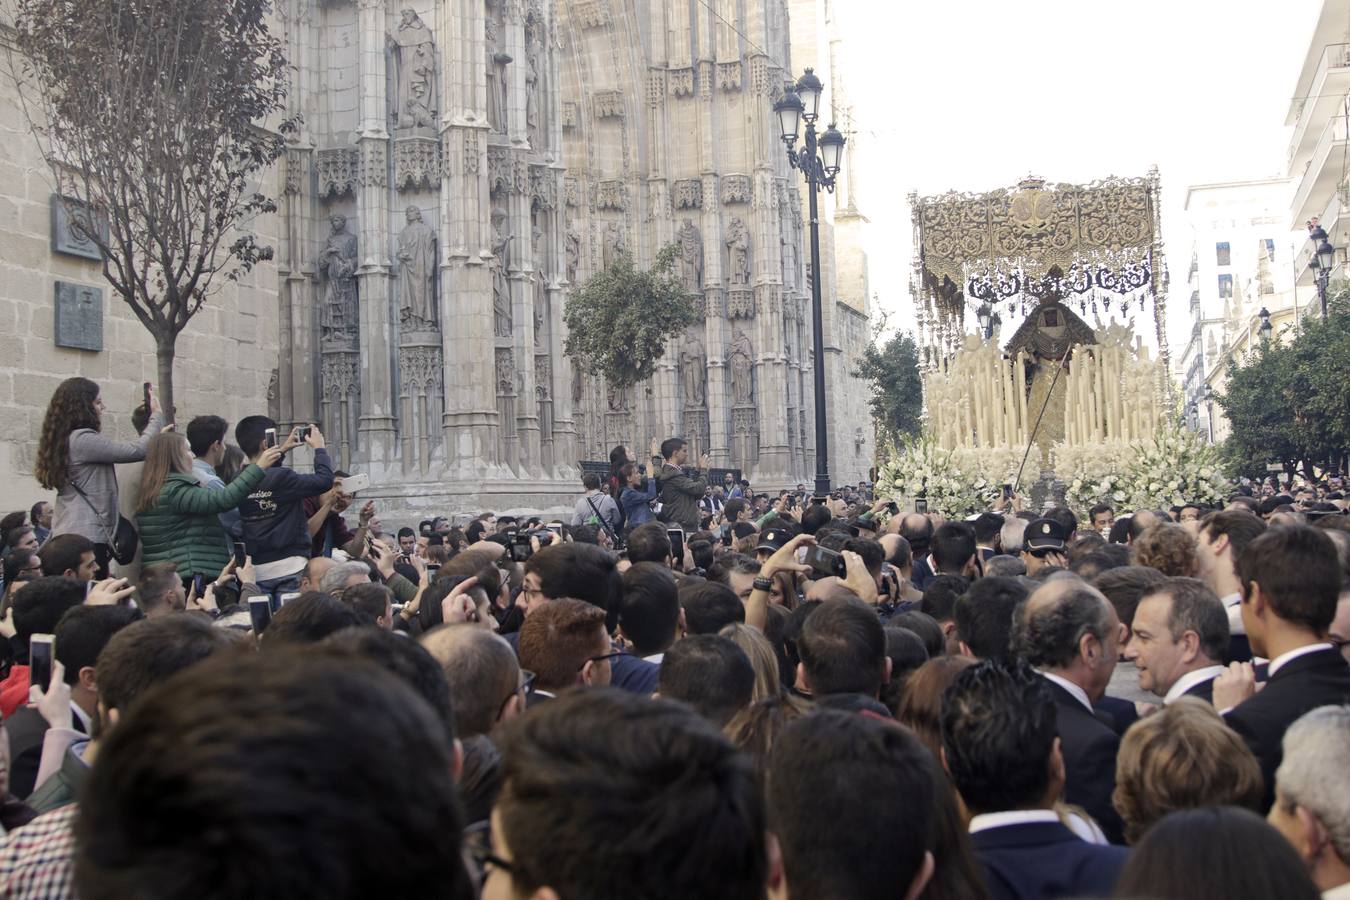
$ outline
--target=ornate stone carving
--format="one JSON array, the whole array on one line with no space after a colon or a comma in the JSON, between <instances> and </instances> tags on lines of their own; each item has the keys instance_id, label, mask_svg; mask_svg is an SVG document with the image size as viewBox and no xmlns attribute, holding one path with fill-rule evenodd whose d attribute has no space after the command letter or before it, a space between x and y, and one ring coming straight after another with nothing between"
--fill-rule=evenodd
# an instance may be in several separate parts
<instances>
[{"instance_id":1,"label":"ornate stone carving","mask_svg":"<svg viewBox=\"0 0 1350 900\"><path fill-rule=\"evenodd\" d=\"M627 412L630 408L630 402L629 391L626 389L620 389L610 384L607 388L607 403L608 407L611 412Z\"/></svg>"},{"instance_id":2,"label":"ornate stone carving","mask_svg":"<svg viewBox=\"0 0 1350 900\"><path fill-rule=\"evenodd\" d=\"M627 209L627 191L626 186L621 180L600 181L597 186L596 201L596 208L600 210L617 210L621 211Z\"/></svg>"},{"instance_id":3,"label":"ornate stone carving","mask_svg":"<svg viewBox=\"0 0 1350 900\"><path fill-rule=\"evenodd\" d=\"M593 107L596 118L600 119L611 118L624 118L625 114L623 93L618 90L600 90L593 95Z\"/></svg>"},{"instance_id":4,"label":"ornate stone carving","mask_svg":"<svg viewBox=\"0 0 1350 900\"><path fill-rule=\"evenodd\" d=\"M647 81L647 102L650 107L659 107L664 101L666 90L666 73L664 69L650 68L648 72Z\"/></svg>"},{"instance_id":5,"label":"ornate stone carving","mask_svg":"<svg viewBox=\"0 0 1350 900\"><path fill-rule=\"evenodd\" d=\"M285 184L284 189L286 194L292 195L299 194L305 181L306 169L306 155L304 151L292 149L287 151L285 159Z\"/></svg>"},{"instance_id":6,"label":"ornate stone carving","mask_svg":"<svg viewBox=\"0 0 1350 900\"><path fill-rule=\"evenodd\" d=\"M702 408L706 402L706 356L702 344L691 336L686 339L679 356L681 373L683 382L685 406L689 408Z\"/></svg>"},{"instance_id":7,"label":"ornate stone carving","mask_svg":"<svg viewBox=\"0 0 1350 900\"><path fill-rule=\"evenodd\" d=\"M515 389L515 370L512 350L508 348L497 348L495 354L495 376L497 393L501 396L508 396L513 394Z\"/></svg>"},{"instance_id":8,"label":"ornate stone carving","mask_svg":"<svg viewBox=\"0 0 1350 900\"><path fill-rule=\"evenodd\" d=\"M748 406L753 404L753 375L754 361L753 348L749 338L744 331L737 330L731 346L729 357L730 378L733 404L737 406Z\"/></svg>"},{"instance_id":9,"label":"ornate stone carving","mask_svg":"<svg viewBox=\"0 0 1350 900\"><path fill-rule=\"evenodd\" d=\"M710 100L714 94L715 64L709 60L702 60L697 65L697 69L700 99Z\"/></svg>"},{"instance_id":10,"label":"ornate stone carving","mask_svg":"<svg viewBox=\"0 0 1350 900\"><path fill-rule=\"evenodd\" d=\"M541 74L539 60L539 50L542 40L536 28L528 28L527 32L526 65L525 83L526 103L525 114L528 140L533 147L540 148L541 121L539 96L541 89Z\"/></svg>"},{"instance_id":11,"label":"ornate stone carving","mask_svg":"<svg viewBox=\"0 0 1350 900\"><path fill-rule=\"evenodd\" d=\"M717 63L716 71L718 88L723 91L739 91L742 86L742 66L740 61Z\"/></svg>"},{"instance_id":12,"label":"ornate stone carving","mask_svg":"<svg viewBox=\"0 0 1350 900\"><path fill-rule=\"evenodd\" d=\"M722 316L723 304L723 291L717 287L710 287L705 289L704 296L704 314L706 318L719 318Z\"/></svg>"},{"instance_id":13,"label":"ornate stone carving","mask_svg":"<svg viewBox=\"0 0 1350 900\"><path fill-rule=\"evenodd\" d=\"M514 163L509 152L503 148L489 147L487 152L490 195L495 196L512 191L514 186Z\"/></svg>"},{"instance_id":14,"label":"ornate stone carving","mask_svg":"<svg viewBox=\"0 0 1350 900\"><path fill-rule=\"evenodd\" d=\"M573 284L577 283L578 270L581 253L581 239L573 224L569 221L567 225L565 236L566 270L566 276L568 281Z\"/></svg>"},{"instance_id":15,"label":"ornate stone carving","mask_svg":"<svg viewBox=\"0 0 1350 900\"><path fill-rule=\"evenodd\" d=\"M702 184L700 179L679 180L675 183L674 202L676 210L701 208L703 203L702 196Z\"/></svg>"},{"instance_id":16,"label":"ornate stone carving","mask_svg":"<svg viewBox=\"0 0 1350 900\"><path fill-rule=\"evenodd\" d=\"M734 285L749 285L751 280L750 239L748 228L739 217L733 217L729 223L725 242L728 252L728 266L729 284Z\"/></svg>"},{"instance_id":17,"label":"ornate stone carving","mask_svg":"<svg viewBox=\"0 0 1350 900\"><path fill-rule=\"evenodd\" d=\"M756 306L753 292L749 290L729 290L727 297L727 307L726 314L729 319L741 318L746 319L753 318L756 313Z\"/></svg>"},{"instance_id":18,"label":"ornate stone carving","mask_svg":"<svg viewBox=\"0 0 1350 900\"><path fill-rule=\"evenodd\" d=\"M510 266L510 246L515 236L509 230L506 213L500 209L494 209L491 216L493 228L492 250L494 255L492 266L493 282L494 332L496 337L510 337L512 330L512 303L510 285L507 276Z\"/></svg>"},{"instance_id":19,"label":"ornate stone carving","mask_svg":"<svg viewBox=\"0 0 1350 900\"><path fill-rule=\"evenodd\" d=\"M695 226L690 218L685 218L679 231L676 236L680 247L679 269L682 282L685 288L694 293L702 292L704 267L703 242L700 230Z\"/></svg>"},{"instance_id":20,"label":"ornate stone carving","mask_svg":"<svg viewBox=\"0 0 1350 900\"><path fill-rule=\"evenodd\" d=\"M357 151L353 148L336 148L317 151L315 155L315 166L318 178L318 193L320 198L325 199L351 194L357 182Z\"/></svg>"},{"instance_id":21,"label":"ornate stone carving","mask_svg":"<svg viewBox=\"0 0 1350 900\"><path fill-rule=\"evenodd\" d=\"M463 147L463 153L464 173L471 175L477 174L480 170L481 141L478 132L474 130L469 130L464 132Z\"/></svg>"},{"instance_id":22,"label":"ornate stone carving","mask_svg":"<svg viewBox=\"0 0 1350 900\"><path fill-rule=\"evenodd\" d=\"M395 32L387 38L396 58L397 86L397 107L394 112L398 131L435 127L437 114L435 54L432 33L413 9L405 7L401 11L401 20Z\"/></svg>"},{"instance_id":23,"label":"ornate stone carving","mask_svg":"<svg viewBox=\"0 0 1350 900\"><path fill-rule=\"evenodd\" d=\"M722 178L721 188L722 200L724 204L741 203L749 203L752 198L752 178L747 175L727 175Z\"/></svg>"},{"instance_id":24,"label":"ornate stone carving","mask_svg":"<svg viewBox=\"0 0 1350 900\"><path fill-rule=\"evenodd\" d=\"M618 223L612 221L607 223L603 234L602 251L602 263L605 269L610 268L620 255L628 251L628 246L626 236Z\"/></svg>"},{"instance_id":25,"label":"ornate stone carving","mask_svg":"<svg viewBox=\"0 0 1350 900\"><path fill-rule=\"evenodd\" d=\"M647 184L648 195L644 218L648 222L656 221L659 217L663 219L668 207L667 192L667 182L663 179L651 179Z\"/></svg>"},{"instance_id":26,"label":"ornate stone carving","mask_svg":"<svg viewBox=\"0 0 1350 900\"><path fill-rule=\"evenodd\" d=\"M750 59L750 80L752 93L757 96L768 97L772 95L768 61L766 57L757 54Z\"/></svg>"},{"instance_id":27,"label":"ornate stone carving","mask_svg":"<svg viewBox=\"0 0 1350 900\"><path fill-rule=\"evenodd\" d=\"M358 244L356 235L347 230L347 219L344 215L336 214L330 217L331 232L319 260L319 267L325 283L320 313L320 323L324 346L346 347L355 345L359 323L357 307L357 286L355 275L358 264Z\"/></svg>"},{"instance_id":28,"label":"ornate stone carving","mask_svg":"<svg viewBox=\"0 0 1350 900\"><path fill-rule=\"evenodd\" d=\"M376 140L367 140L362 142L358 175L358 180L361 186L383 188L387 186L388 175L387 154L384 143Z\"/></svg>"},{"instance_id":29,"label":"ornate stone carving","mask_svg":"<svg viewBox=\"0 0 1350 900\"><path fill-rule=\"evenodd\" d=\"M555 172L551 169L540 166L531 166L529 170L529 194L533 205L542 210L554 210L557 205L557 190Z\"/></svg>"},{"instance_id":30,"label":"ornate stone carving","mask_svg":"<svg viewBox=\"0 0 1350 900\"><path fill-rule=\"evenodd\" d=\"M356 353L339 352L322 354L320 369L323 397L327 400L333 402L356 396L359 390L359 357Z\"/></svg>"},{"instance_id":31,"label":"ornate stone carving","mask_svg":"<svg viewBox=\"0 0 1350 900\"><path fill-rule=\"evenodd\" d=\"M409 394L423 393L432 394L438 392L442 378L441 352L439 347L426 345L401 346L399 353L399 362L401 383Z\"/></svg>"},{"instance_id":32,"label":"ornate stone carving","mask_svg":"<svg viewBox=\"0 0 1350 900\"><path fill-rule=\"evenodd\" d=\"M433 138L417 137L407 137L395 139L395 185L401 192L423 186L430 190L438 186L441 178L441 159L439 142Z\"/></svg>"},{"instance_id":33,"label":"ornate stone carving","mask_svg":"<svg viewBox=\"0 0 1350 900\"><path fill-rule=\"evenodd\" d=\"M537 400L542 401L548 401L552 399L552 372L551 359L546 353L535 356L535 385Z\"/></svg>"},{"instance_id":34,"label":"ornate stone carving","mask_svg":"<svg viewBox=\"0 0 1350 900\"><path fill-rule=\"evenodd\" d=\"M694 95L694 69L690 67L670 69L668 78L670 92L676 97L688 97Z\"/></svg>"},{"instance_id":35,"label":"ornate stone carving","mask_svg":"<svg viewBox=\"0 0 1350 900\"><path fill-rule=\"evenodd\" d=\"M401 282L400 310L401 320L409 329L433 328L437 320L434 284L438 261L435 231L423 221L421 210L415 206L409 206L405 212L407 223L398 236L397 248L398 270Z\"/></svg>"},{"instance_id":36,"label":"ornate stone carving","mask_svg":"<svg viewBox=\"0 0 1350 900\"><path fill-rule=\"evenodd\" d=\"M574 101L564 101L561 106L561 123L563 128L569 130L575 128L578 123L578 104Z\"/></svg>"},{"instance_id":37,"label":"ornate stone carving","mask_svg":"<svg viewBox=\"0 0 1350 900\"><path fill-rule=\"evenodd\" d=\"M581 192L579 180L576 176L568 176L564 178L564 192L566 205L570 207L579 207Z\"/></svg>"},{"instance_id":38,"label":"ornate stone carving","mask_svg":"<svg viewBox=\"0 0 1350 900\"><path fill-rule=\"evenodd\" d=\"M583 29L600 28L610 24L610 15L607 0L580 0L572 5L576 21Z\"/></svg>"}]
</instances>

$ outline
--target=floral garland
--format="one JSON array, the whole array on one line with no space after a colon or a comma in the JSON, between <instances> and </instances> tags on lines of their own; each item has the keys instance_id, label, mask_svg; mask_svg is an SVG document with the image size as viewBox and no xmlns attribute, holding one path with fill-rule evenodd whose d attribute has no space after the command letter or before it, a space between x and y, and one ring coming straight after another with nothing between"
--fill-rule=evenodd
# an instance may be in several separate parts
<instances>
[{"instance_id":1,"label":"floral garland","mask_svg":"<svg viewBox=\"0 0 1350 900\"><path fill-rule=\"evenodd\" d=\"M989 482L981 476L971 476L962 471L954 459L955 451L943 450L931 437L923 436L905 442L898 447L888 445L883 448L885 460L879 468L877 480L878 497L893 497L910 502L921 497L927 500L929 511L949 517L961 517L987 507L983 497Z\"/></svg>"}]
</instances>

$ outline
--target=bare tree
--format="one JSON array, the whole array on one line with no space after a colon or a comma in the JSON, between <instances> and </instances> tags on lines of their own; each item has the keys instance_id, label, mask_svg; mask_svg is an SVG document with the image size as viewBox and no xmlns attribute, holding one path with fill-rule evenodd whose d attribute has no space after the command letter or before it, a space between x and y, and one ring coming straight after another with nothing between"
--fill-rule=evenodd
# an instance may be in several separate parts
<instances>
[{"instance_id":1,"label":"bare tree","mask_svg":"<svg viewBox=\"0 0 1350 900\"><path fill-rule=\"evenodd\" d=\"M261 173L284 153L286 137L295 131L299 119L284 117L288 66L281 41L267 30L268 0L11 0L17 52L9 57L28 123L51 167L58 192L72 221L101 251L104 276L156 341L158 385L166 414L174 413L172 371L177 337L214 291L274 255L271 247L259 245L249 229L255 216L275 212L277 204L258 190Z\"/></svg>"}]
</instances>

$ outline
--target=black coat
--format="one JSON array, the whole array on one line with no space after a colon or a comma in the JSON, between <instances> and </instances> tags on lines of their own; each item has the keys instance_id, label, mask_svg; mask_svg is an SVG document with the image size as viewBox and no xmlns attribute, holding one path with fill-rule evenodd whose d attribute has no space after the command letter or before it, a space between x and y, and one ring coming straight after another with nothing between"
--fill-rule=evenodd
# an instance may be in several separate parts
<instances>
[{"instance_id":1,"label":"black coat","mask_svg":"<svg viewBox=\"0 0 1350 900\"><path fill-rule=\"evenodd\" d=\"M1109 896L1130 853L1125 847L1093 845L1079 838L1063 824L1046 822L1011 825L978 831L970 835L975 855L985 875L985 882L992 900L1040 900L1044 898Z\"/></svg>"},{"instance_id":2,"label":"black coat","mask_svg":"<svg viewBox=\"0 0 1350 900\"><path fill-rule=\"evenodd\" d=\"M1287 728L1305 713L1322 706L1350 703L1350 666L1336 649L1322 649L1290 660L1268 679L1264 688L1230 711L1225 717L1228 724L1244 738L1260 764L1266 786L1263 809L1268 810L1274 800L1274 776L1282 757L1282 739Z\"/></svg>"},{"instance_id":3,"label":"black coat","mask_svg":"<svg viewBox=\"0 0 1350 900\"><path fill-rule=\"evenodd\" d=\"M1097 822L1111 843L1124 843L1122 821L1110 802L1115 785L1115 766L1120 737L1108 722L1110 718L1090 712L1079 700L1059 685L1047 680L1056 704L1058 728L1066 774L1065 799L1085 809Z\"/></svg>"},{"instance_id":4,"label":"black coat","mask_svg":"<svg viewBox=\"0 0 1350 900\"><path fill-rule=\"evenodd\" d=\"M11 756L10 792L19 799L25 799L34 791L36 777L40 766L44 739L49 726L36 707L27 706L21 708L4 722L10 739ZM71 728L84 733L84 725L71 710Z\"/></svg>"}]
</instances>

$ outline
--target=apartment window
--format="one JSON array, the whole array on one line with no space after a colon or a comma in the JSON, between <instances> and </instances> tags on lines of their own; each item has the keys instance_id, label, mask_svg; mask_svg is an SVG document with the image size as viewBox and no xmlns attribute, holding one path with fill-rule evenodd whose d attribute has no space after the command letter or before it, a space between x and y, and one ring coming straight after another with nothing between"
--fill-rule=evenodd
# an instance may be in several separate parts
<instances>
[{"instance_id":1,"label":"apartment window","mask_svg":"<svg viewBox=\"0 0 1350 900\"><path fill-rule=\"evenodd\" d=\"M1231 265L1231 257L1230 244L1227 242L1218 242L1216 245L1216 264L1219 266L1227 266Z\"/></svg>"},{"instance_id":2,"label":"apartment window","mask_svg":"<svg viewBox=\"0 0 1350 900\"><path fill-rule=\"evenodd\" d=\"M1273 262L1275 258L1275 243L1273 239L1262 239L1262 248L1265 254L1267 261Z\"/></svg>"},{"instance_id":3,"label":"apartment window","mask_svg":"<svg viewBox=\"0 0 1350 900\"><path fill-rule=\"evenodd\" d=\"M1219 297L1222 299L1228 299L1233 297L1233 276L1229 274L1222 274L1218 276L1218 285Z\"/></svg>"}]
</instances>

